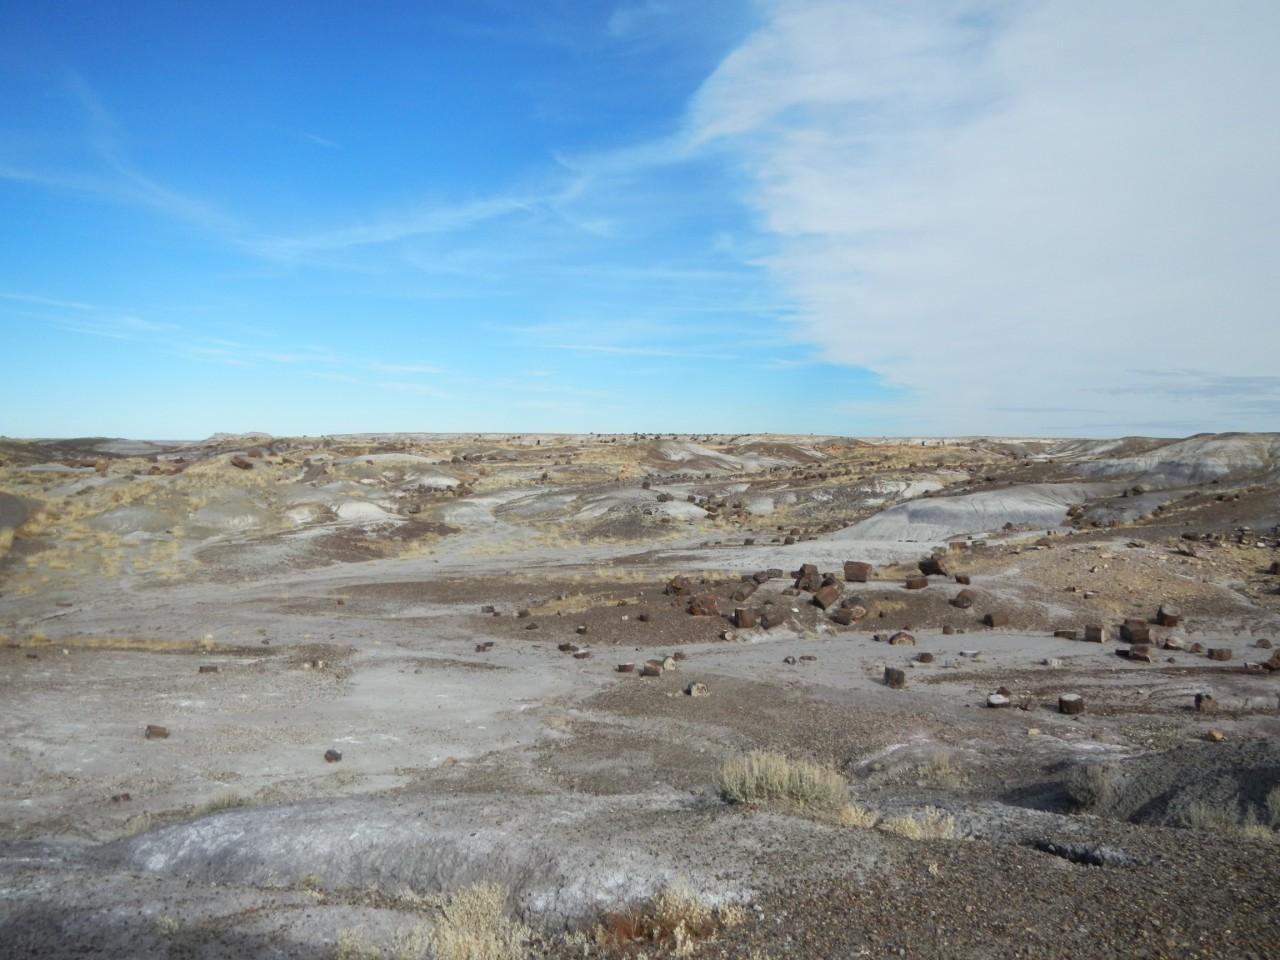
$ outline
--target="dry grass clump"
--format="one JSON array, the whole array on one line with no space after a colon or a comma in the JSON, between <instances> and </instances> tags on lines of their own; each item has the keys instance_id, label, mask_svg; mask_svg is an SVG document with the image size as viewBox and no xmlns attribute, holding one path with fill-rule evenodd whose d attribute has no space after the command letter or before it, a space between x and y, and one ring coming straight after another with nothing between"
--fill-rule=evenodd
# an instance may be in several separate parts
<instances>
[{"instance_id":1,"label":"dry grass clump","mask_svg":"<svg viewBox=\"0 0 1280 960\"><path fill-rule=\"evenodd\" d=\"M916 816L907 815L884 819L879 824L879 829L889 834L916 841L953 839L955 834L955 818L933 807L926 807Z\"/></svg>"},{"instance_id":2,"label":"dry grass clump","mask_svg":"<svg viewBox=\"0 0 1280 960\"><path fill-rule=\"evenodd\" d=\"M606 915L596 928L595 942L598 947L617 950L649 945L664 948L676 957L694 956L697 944L714 940L721 931L740 925L745 919L745 913L740 906L731 905L715 908L684 886L676 885L665 889L646 905Z\"/></svg>"},{"instance_id":3,"label":"dry grass clump","mask_svg":"<svg viewBox=\"0 0 1280 960\"><path fill-rule=\"evenodd\" d=\"M336 950L334 955L336 960L381 960L382 953L380 948L368 940L360 932L350 929L346 929L340 932Z\"/></svg>"},{"instance_id":4,"label":"dry grass clump","mask_svg":"<svg viewBox=\"0 0 1280 960\"><path fill-rule=\"evenodd\" d=\"M238 808L248 804L248 799L242 795L233 791L229 791L217 795L194 808L191 814L193 818L199 818L221 811Z\"/></svg>"},{"instance_id":5,"label":"dry grass clump","mask_svg":"<svg viewBox=\"0 0 1280 960\"><path fill-rule=\"evenodd\" d=\"M507 892L496 884L479 883L459 890L445 897L439 907L439 915L430 934L430 941L435 960L521 960L525 955L525 945L531 934L529 928L507 916L505 910Z\"/></svg>"},{"instance_id":6,"label":"dry grass clump","mask_svg":"<svg viewBox=\"0 0 1280 960\"><path fill-rule=\"evenodd\" d=\"M957 789L965 783L965 775L952 764L950 754L941 751L937 751L930 754L927 760L915 766L915 774L918 785L946 789Z\"/></svg>"},{"instance_id":7,"label":"dry grass clump","mask_svg":"<svg viewBox=\"0 0 1280 960\"><path fill-rule=\"evenodd\" d=\"M842 825L858 829L873 829L879 820L879 813L856 804L851 803L845 805L838 813L837 820Z\"/></svg>"},{"instance_id":8,"label":"dry grass clump","mask_svg":"<svg viewBox=\"0 0 1280 960\"><path fill-rule=\"evenodd\" d=\"M1180 826L1195 830L1238 835L1254 841L1280 842L1280 785L1269 792L1265 801L1265 823L1252 808L1244 813L1233 803L1217 804L1201 801L1191 803L1179 816Z\"/></svg>"},{"instance_id":9,"label":"dry grass clump","mask_svg":"<svg viewBox=\"0 0 1280 960\"><path fill-rule=\"evenodd\" d=\"M753 751L723 763L719 772L717 788L724 799L732 803L786 803L807 808L833 810L843 807L848 800L848 785L842 776L830 767L807 761L790 759L782 755L760 751Z\"/></svg>"},{"instance_id":10,"label":"dry grass clump","mask_svg":"<svg viewBox=\"0 0 1280 960\"><path fill-rule=\"evenodd\" d=\"M1120 770L1112 763L1087 763L1072 768L1068 774L1065 785L1068 796L1079 809L1092 810L1106 805L1114 797L1120 781Z\"/></svg>"}]
</instances>

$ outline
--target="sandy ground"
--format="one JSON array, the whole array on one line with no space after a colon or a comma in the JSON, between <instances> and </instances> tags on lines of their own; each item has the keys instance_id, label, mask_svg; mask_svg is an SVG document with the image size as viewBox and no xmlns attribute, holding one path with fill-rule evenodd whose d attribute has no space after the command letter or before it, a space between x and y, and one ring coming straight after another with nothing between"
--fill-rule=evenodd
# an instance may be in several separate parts
<instances>
[{"instance_id":1,"label":"sandy ground","mask_svg":"<svg viewBox=\"0 0 1280 960\"><path fill-rule=\"evenodd\" d=\"M1202 442L853 442L833 438L400 436L302 440L232 437L199 444L7 443L0 452L0 503L8 524L0 566L0 938L14 956L338 956L356 940L387 957L413 954L401 935L439 918L423 898L491 880L509 891L508 908L535 928L530 956L634 955L637 947L584 946L601 917L679 886L740 916L693 946L694 956L1273 957L1280 858L1265 799L1280 782L1280 673L1259 666L1280 642L1275 438L1237 435ZM951 839L914 840L789 807L727 805L715 789L720 764L753 748L822 763L846 778L851 800L887 819L935 808L954 820ZM836 575L841 597L865 612L842 626L789 576L805 562ZM1089 763L1115 771L1109 800L1085 811L1067 782ZM1130 617L1148 622L1153 662L1120 657L1119 624ZM907 590L916 562L934 550L949 572ZM736 605L773 617L777 625L737 629L729 620ZM681 657L657 678L617 669L673 654ZM1107 644L1053 637L1091 624L1109 628ZM779 569L742 602L730 598L745 575ZM1100 867L1044 850L1116 850ZM848 559L876 564L870 583L843 582ZM689 597L714 594L722 616L690 616ZM1231 814L1213 825L1189 818L1197 803ZM1085 697L1084 714L1059 713L1063 693ZM1177 626L1154 624L1160 604L1179 606ZM902 690L885 686L886 667L906 672ZM1230 649L1230 660L1211 660L1193 645ZM1196 711L1196 694L1213 696L1214 711ZM679 573L689 592L665 590ZM1010 706L986 706L999 689Z\"/></svg>"}]
</instances>

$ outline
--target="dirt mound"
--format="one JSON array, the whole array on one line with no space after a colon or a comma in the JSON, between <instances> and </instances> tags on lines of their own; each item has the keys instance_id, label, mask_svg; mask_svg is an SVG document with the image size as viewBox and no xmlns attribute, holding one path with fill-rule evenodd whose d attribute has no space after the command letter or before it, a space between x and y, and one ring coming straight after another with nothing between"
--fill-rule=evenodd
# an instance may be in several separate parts
<instances>
[{"instance_id":1,"label":"dirt mound","mask_svg":"<svg viewBox=\"0 0 1280 960\"><path fill-rule=\"evenodd\" d=\"M909 501L890 508L848 528L835 536L842 539L896 541L936 541L967 534L981 534L999 531L1007 523L1035 528L1050 528L1062 525L1069 507L1108 493L1110 486L1102 484L1032 484L951 497L936 497Z\"/></svg>"},{"instance_id":2,"label":"dirt mound","mask_svg":"<svg viewBox=\"0 0 1280 960\"><path fill-rule=\"evenodd\" d=\"M1224 744L1190 743L1162 753L1147 754L1105 764L1096 775L1097 790L1088 812L1141 824L1176 825L1183 824L1198 804L1243 821L1251 815L1262 823L1268 822L1267 793L1280 785L1280 745L1266 740Z\"/></svg>"},{"instance_id":3,"label":"dirt mound","mask_svg":"<svg viewBox=\"0 0 1280 960\"><path fill-rule=\"evenodd\" d=\"M1280 434L1249 434L1230 433L1197 436L1161 445L1133 455L1111 455L1104 459L1082 462L1076 466L1082 474L1093 477L1133 477L1148 485L1164 487L1176 487L1229 479L1236 482L1280 479Z\"/></svg>"}]
</instances>

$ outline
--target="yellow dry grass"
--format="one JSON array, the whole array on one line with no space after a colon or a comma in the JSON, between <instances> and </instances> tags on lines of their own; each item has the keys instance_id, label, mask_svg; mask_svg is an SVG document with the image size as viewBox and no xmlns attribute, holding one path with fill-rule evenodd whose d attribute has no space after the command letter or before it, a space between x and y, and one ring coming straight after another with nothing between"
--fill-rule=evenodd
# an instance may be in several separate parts
<instances>
[{"instance_id":1,"label":"yellow dry grass","mask_svg":"<svg viewBox=\"0 0 1280 960\"><path fill-rule=\"evenodd\" d=\"M837 815L838 822L842 825L857 829L873 829L879 820L879 813L856 804L851 803L844 806Z\"/></svg>"},{"instance_id":2,"label":"yellow dry grass","mask_svg":"<svg viewBox=\"0 0 1280 960\"><path fill-rule=\"evenodd\" d=\"M439 907L439 914L429 937L435 960L522 960L531 931L524 925L509 918L506 913L507 891L495 884L480 883L458 890L444 898Z\"/></svg>"},{"instance_id":3,"label":"yellow dry grass","mask_svg":"<svg viewBox=\"0 0 1280 960\"><path fill-rule=\"evenodd\" d=\"M892 835L915 841L940 840L953 839L955 832L955 818L933 807L926 807L916 815L905 815L881 820L878 825L879 829Z\"/></svg>"},{"instance_id":4,"label":"yellow dry grass","mask_svg":"<svg viewBox=\"0 0 1280 960\"><path fill-rule=\"evenodd\" d=\"M717 786L722 797L731 803L781 803L819 810L834 810L846 805L848 797L848 784L837 771L825 765L803 760L793 760L779 754L760 751L754 751L727 761L720 768Z\"/></svg>"}]
</instances>

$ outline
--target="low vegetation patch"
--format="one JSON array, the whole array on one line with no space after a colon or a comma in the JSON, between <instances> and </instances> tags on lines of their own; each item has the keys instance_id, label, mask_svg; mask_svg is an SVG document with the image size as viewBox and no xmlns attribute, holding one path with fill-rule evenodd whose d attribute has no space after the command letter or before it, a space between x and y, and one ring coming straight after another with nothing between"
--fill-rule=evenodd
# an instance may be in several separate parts
<instances>
[{"instance_id":1,"label":"low vegetation patch","mask_svg":"<svg viewBox=\"0 0 1280 960\"><path fill-rule=\"evenodd\" d=\"M919 814L894 817L882 820L878 825L879 829L889 834L916 841L953 839L955 835L955 821L953 817L933 807L925 807Z\"/></svg>"},{"instance_id":2,"label":"low vegetation patch","mask_svg":"<svg viewBox=\"0 0 1280 960\"><path fill-rule=\"evenodd\" d=\"M850 803L841 809L837 816L838 820L842 825L858 829L873 829L879 820L879 813L856 804Z\"/></svg>"},{"instance_id":3,"label":"low vegetation patch","mask_svg":"<svg viewBox=\"0 0 1280 960\"><path fill-rule=\"evenodd\" d=\"M1078 809L1089 811L1105 807L1115 797L1121 776L1119 769L1112 763L1085 763L1072 768L1068 774L1065 786L1068 796Z\"/></svg>"},{"instance_id":4,"label":"low vegetation patch","mask_svg":"<svg viewBox=\"0 0 1280 960\"><path fill-rule=\"evenodd\" d=\"M439 904L439 914L430 935L430 942L435 960L524 960L525 946L531 935L528 927L508 917L506 913L507 891L495 884L480 883L464 888L445 897Z\"/></svg>"},{"instance_id":5,"label":"low vegetation patch","mask_svg":"<svg viewBox=\"0 0 1280 960\"><path fill-rule=\"evenodd\" d=\"M712 907L691 891L681 886L674 886L665 890L648 903L628 910L606 915L596 928L594 939L596 946L610 951L632 951L652 946L663 949L678 957L694 956L698 944L714 940L722 931L739 925L745 920L745 912L736 905Z\"/></svg>"},{"instance_id":6,"label":"low vegetation patch","mask_svg":"<svg viewBox=\"0 0 1280 960\"><path fill-rule=\"evenodd\" d=\"M719 771L718 788L723 799L732 803L784 803L820 810L838 810L848 802L848 784L838 772L827 766L807 761L790 759L782 755L760 751L753 751L724 763Z\"/></svg>"},{"instance_id":7,"label":"low vegetation patch","mask_svg":"<svg viewBox=\"0 0 1280 960\"><path fill-rule=\"evenodd\" d=\"M1280 842L1280 785L1268 793L1261 818L1253 809L1243 810L1234 802L1219 804L1200 801L1189 804L1179 817L1180 825L1189 829L1210 832L1234 834L1253 840L1273 842Z\"/></svg>"}]
</instances>

